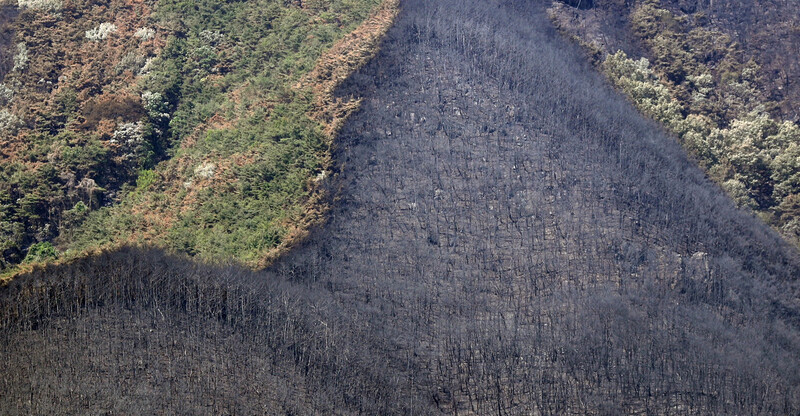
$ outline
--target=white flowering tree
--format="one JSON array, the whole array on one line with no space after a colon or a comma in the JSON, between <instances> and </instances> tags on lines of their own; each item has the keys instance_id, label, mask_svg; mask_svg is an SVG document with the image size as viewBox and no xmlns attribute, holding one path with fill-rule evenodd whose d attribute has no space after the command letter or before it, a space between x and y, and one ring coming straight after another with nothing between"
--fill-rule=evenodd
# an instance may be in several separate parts
<instances>
[{"instance_id":1,"label":"white flowering tree","mask_svg":"<svg viewBox=\"0 0 800 416\"><path fill-rule=\"evenodd\" d=\"M117 32L117 27L114 23L105 22L92 29L86 31L85 34L86 38L92 41L99 42L99 41L107 39L110 34Z\"/></svg>"},{"instance_id":2,"label":"white flowering tree","mask_svg":"<svg viewBox=\"0 0 800 416\"><path fill-rule=\"evenodd\" d=\"M17 3L19 8L33 9L37 10L54 11L60 11L63 7L63 0L18 0Z\"/></svg>"}]
</instances>

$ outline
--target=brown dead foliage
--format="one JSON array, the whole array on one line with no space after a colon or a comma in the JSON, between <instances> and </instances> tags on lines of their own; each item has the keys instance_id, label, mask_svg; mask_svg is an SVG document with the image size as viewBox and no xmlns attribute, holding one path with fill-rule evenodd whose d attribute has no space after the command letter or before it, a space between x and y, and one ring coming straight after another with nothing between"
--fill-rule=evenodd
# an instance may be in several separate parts
<instances>
[{"instance_id":1,"label":"brown dead foliage","mask_svg":"<svg viewBox=\"0 0 800 416\"><path fill-rule=\"evenodd\" d=\"M139 97L127 92L123 92L118 94L104 94L93 98L85 103L82 110L84 121L78 127L82 130L93 130L97 129L100 122L104 120L110 120L118 122L134 122L139 120L147 114Z\"/></svg>"},{"instance_id":2,"label":"brown dead foliage","mask_svg":"<svg viewBox=\"0 0 800 416\"><path fill-rule=\"evenodd\" d=\"M139 56L143 59L156 56L166 41L158 31L153 39L142 41L133 35L137 30L150 24L148 19L152 11L149 2L142 0L112 0L100 3L87 0L65 0L63 8L58 14L35 10L20 10L16 20L10 24L15 34L14 43L25 43L30 60L25 70L8 72L5 83L18 86L11 110L27 123L27 127L36 128L35 121L59 116L59 95L67 91L73 91L79 103L87 103L78 110L77 117L86 121L75 125L82 133L93 133L103 119L130 121L136 121L144 115L136 87L138 76L129 70L120 70L119 64L125 56ZM113 23L118 29L103 40L93 41L86 38L86 31L94 28L102 23ZM23 128L17 136L5 139L21 148L26 147L25 134L27 129Z\"/></svg>"},{"instance_id":3,"label":"brown dead foliage","mask_svg":"<svg viewBox=\"0 0 800 416\"><path fill-rule=\"evenodd\" d=\"M322 55L313 70L308 74L296 85L296 89L310 89L315 95L314 109L310 115L315 120L323 124L325 135L332 140L345 120L360 105L360 100L354 99L341 99L334 97L335 90L355 71L362 67L377 53L380 42L393 23L399 11L399 0L385 0L372 14L368 19L352 32L348 34Z\"/></svg>"}]
</instances>

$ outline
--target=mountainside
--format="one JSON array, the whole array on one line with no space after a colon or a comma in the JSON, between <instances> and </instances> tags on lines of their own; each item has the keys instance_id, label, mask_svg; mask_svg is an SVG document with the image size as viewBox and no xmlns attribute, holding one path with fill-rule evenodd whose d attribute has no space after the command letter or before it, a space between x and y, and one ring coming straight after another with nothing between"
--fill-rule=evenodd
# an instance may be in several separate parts
<instances>
[{"instance_id":1,"label":"mountainside","mask_svg":"<svg viewBox=\"0 0 800 416\"><path fill-rule=\"evenodd\" d=\"M707 177L673 137L645 118L594 69L583 51L558 34L544 3L497 0L405 0L376 57L338 88L333 99L362 102L337 134L329 173L321 182L331 200L326 222L264 272L211 267L151 251L127 248L32 270L0 289L0 408L10 413L355 414L598 414L795 414L800 412L800 260L797 249L733 201Z\"/></svg>"},{"instance_id":2,"label":"mountainside","mask_svg":"<svg viewBox=\"0 0 800 416\"><path fill-rule=\"evenodd\" d=\"M550 10L551 17L562 30L587 47L598 65L616 86L626 94L642 112L658 121L675 135L706 171L740 206L750 209L790 241L800 246L800 138L800 59L796 53L800 38L800 17L793 2L779 0L747 1L638 0L622 2L599 0L580 8L570 3L554 3Z\"/></svg>"},{"instance_id":3,"label":"mountainside","mask_svg":"<svg viewBox=\"0 0 800 416\"><path fill-rule=\"evenodd\" d=\"M663 49L670 45L675 61L671 64L690 72L696 69L687 66L709 66L716 78L719 71L735 71L737 66L751 61L759 67L758 79L760 88L757 92L759 100L769 104L771 112L779 118L795 122L800 121L800 76L798 72L800 62L795 49L800 39L800 14L796 13L796 3L788 0L768 0L750 1L728 0L715 1L701 0L596 0L583 2L580 8L575 1L563 1L569 8L560 7L560 3L553 3L556 10L567 27L581 39L609 54L621 49L630 55L644 55L648 58L656 58L667 51L647 51L658 47L652 44L647 48L637 48L647 43L660 43ZM642 20L656 26L666 22L661 33L649 33ZM702 61L685 62L686 52L703 54ZM670 39L677 30L685 36L683 45ZM656 36L661 39L652 42Z\"/></svg>"},{"instance_id":4,"label":"mountainside","mask_svg":"<svg viewBox=\"0 0 800 416\"><path fill-rule=\"evenodd\" d=\"M6 16L20 15L4 24L13 34L13 67L0 82L4 101L0 102L0 205L0 270L57 256L70 259L92 249L130 244L150 244L210 261L235 261L263 267L319 217L321 209L314 179L325 175L334 128L357 104L327 100L327 91L314 89L329 84L329 90L369 58L396 13L396 2L375 0L291 2L268 0L252 2L107 0L103 1L18 1L19 8L3 8ZM323 74L311 72L323 54L341 39L349 48L323 60L329 71ZM331 113L336 117L321 118L316 115Z\"/></svg>"},{"instance_id":5,"label":"mountainside","mask_svg":"<svg viewBox=\"0 0 800 416\"><path fill-rule=\"evenodd\" d=\"M740 44L745 59L751 59L759 64L762 70L762 80L766 88L762 92L766 100L775 103L777 107L774 111L780 118L800 123L800 62L800 58L796 52L800 39L800 15L797 11L797 3L789 0L729 1L670 0L665 2L665 6L676 12L699 15L706 18L702 24L729 35Z\"/></svg>"}]
</instances>

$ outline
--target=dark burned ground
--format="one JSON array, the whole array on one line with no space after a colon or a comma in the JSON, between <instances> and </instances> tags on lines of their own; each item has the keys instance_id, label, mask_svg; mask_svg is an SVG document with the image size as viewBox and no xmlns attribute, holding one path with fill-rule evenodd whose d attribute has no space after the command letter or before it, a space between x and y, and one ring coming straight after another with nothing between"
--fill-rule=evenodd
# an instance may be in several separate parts
<instances>
[{"instance_id":1,"label":"dark burned ground","mask_svg":"<svg viewBox=\"0 0 800 416\"><path fill-rule=\"evenodd\" d=\"M553 33L539 5L499 1L408 0L380 55L340 92L365 96L363 108L345 126L335 151L338 173L329 181L336 198L328 223L265 274L206 268L151 252L126 251L20 279L5 291L3 317L2 408L8 413L68 409L203 413L530 414L791 414L800 411L797 254L751 215L736 209L683 154L678 145L611 92L572 47ZM12 307L12 299L36 306Z\"/></svg>"},{"instance_id":2,"label":"dark burned ground","mask_svg":"<svg viewBox=\"0 0 800 416\"><path fill-rule=\"evenodd\" d=\"M0 83L4 80L5 76L13 67L13 57L16 52L16 48L13 43L14 38L14 34L10 27L18 12L16 7L0 4Z\"/></svg>"}]
</instances>

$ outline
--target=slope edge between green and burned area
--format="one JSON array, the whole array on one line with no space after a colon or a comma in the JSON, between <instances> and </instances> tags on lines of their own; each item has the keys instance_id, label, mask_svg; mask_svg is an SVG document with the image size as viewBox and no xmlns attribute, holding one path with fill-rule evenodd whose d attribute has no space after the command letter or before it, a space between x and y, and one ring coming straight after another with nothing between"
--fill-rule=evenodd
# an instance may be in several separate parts
<instances>
[{"instance_id":1,"label":"slope edge between green and burned area","mask_svg":"<svg viewBox=\"0 0 800 416\"><path fill-rule=\"evenodd\" d=\"M800 38L800 18L793 1L769 0L757 3L742 1L715 2L664 0L640 0L628 2L609 1L594 1L590 8L581 10L555 1L548 13L561 30L586 47L598 66L621 91L625 93L643 114L654 119L676 136L712 179L742 207L750 210L796 245L800 245L800 79L800 60L796 51Z\"/></svg>"},{"instance_id":2,"label":"slope edge between green and burned area","mask_svg":"<svg viewBox=\"0 0 800 416\"><path fill-rule=\"evenodd\" d=\"M331 140L336 128L359 103L326 99L336 85L371 57L397 12L397 2L372 0L295 3L267 0L251 2L109 2L102 7L84 7L78 2L64 2L58 10L22 8L16 38L24 41L32 63L24 70L12 71L5 83L17 89L9 107L20 122L5 149L18 149L2 159L4 217L0 219L5 267L59 258L70 259L96 249L129 244L147 244L190 255L204 261L234 261L261 268L299 239L326 209L316 184L327 172ZM76 49L73 65L52 61L60 52L61 43L34 42L24 35L34 32L41 38L71 35ZM35 98L45 103L35 117L21 112ZM54 82L38 87L30 80L49 70ZM108 79L85 81L90 72L111 74ZM81 17L75 10L92 9L92 19ZM106 30L102 35L79 29L90 26ZM325 75L314 69L319 65L329 68ZM42 121L55 118L58 123L45 125ZM134 12L139 20L127 22ZM90 20L105 21L95 26Z\"/></svg>"}]
</instances>

